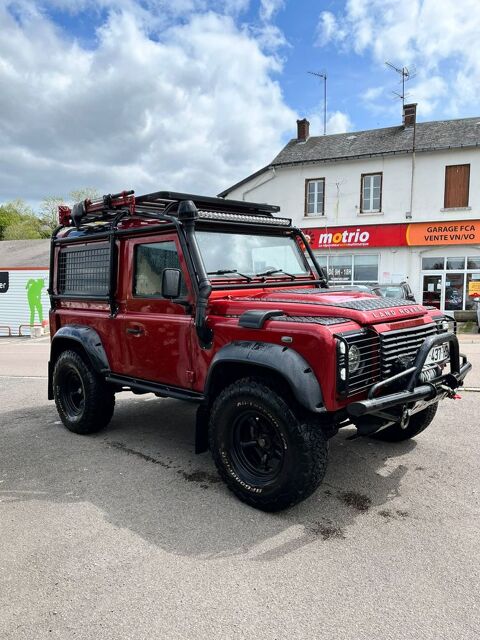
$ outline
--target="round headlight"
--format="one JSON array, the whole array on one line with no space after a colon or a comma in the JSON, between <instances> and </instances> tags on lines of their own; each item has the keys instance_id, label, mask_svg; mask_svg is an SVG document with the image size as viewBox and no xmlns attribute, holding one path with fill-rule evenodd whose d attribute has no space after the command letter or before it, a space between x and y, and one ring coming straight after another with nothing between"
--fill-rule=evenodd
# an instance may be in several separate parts
<instances>
[{"instance_id":1,"label":"round headlight","mask_svg":"<svg viewBox=\"0 0 480 640\"><path fill-rule=\"evenodd\" d=\"M350 345L349 348L348 358L349 370L350 373L354 373L360 369L361 356L360 349L355 345Z\"/></svg>"}]
</instances>

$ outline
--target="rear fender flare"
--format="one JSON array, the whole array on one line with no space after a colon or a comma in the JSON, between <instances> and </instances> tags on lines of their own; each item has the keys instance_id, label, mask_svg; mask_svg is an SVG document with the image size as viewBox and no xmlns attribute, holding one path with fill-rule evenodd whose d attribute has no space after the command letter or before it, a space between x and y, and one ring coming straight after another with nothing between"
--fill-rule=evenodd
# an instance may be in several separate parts
<instances>
[{"instance_id":1,"label":"rear fender flare","mask_svg":"<svg viewBox=\"0 0 480 640\"><path fill-rule=\"evenodd\" d=\"M54 335L51 342L50 359L48 366L48 395L49 399L53 399L53 370L55 362L58 356L69 342L78 344L87 357L92 367L98 374L105 375L110 372L110 367L108 359L100 337L96 331L90 327L82 325L68 325L60 328Z\"/></svg>"}]
</instances>

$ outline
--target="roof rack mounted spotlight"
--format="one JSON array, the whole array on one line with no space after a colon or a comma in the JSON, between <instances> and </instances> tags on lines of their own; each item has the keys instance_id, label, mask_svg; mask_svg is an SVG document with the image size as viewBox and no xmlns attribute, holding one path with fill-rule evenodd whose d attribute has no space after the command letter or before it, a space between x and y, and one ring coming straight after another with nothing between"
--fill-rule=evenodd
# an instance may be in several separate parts
<instances>
[{"instance_id":1,"label":"roof rack mounted spotlight","mask_svg":"<svg viewBox=\"0 0 480 640\"><path fill-rule=\"evenodd\" d=\"M258 224L272 226L291 226L292 223L291 219L270 216L254 215L250 215L242 213L218 212L203 210L198 210L198 217L202 219L221 221L227 221Z\"/></svg>"}]
</instances>

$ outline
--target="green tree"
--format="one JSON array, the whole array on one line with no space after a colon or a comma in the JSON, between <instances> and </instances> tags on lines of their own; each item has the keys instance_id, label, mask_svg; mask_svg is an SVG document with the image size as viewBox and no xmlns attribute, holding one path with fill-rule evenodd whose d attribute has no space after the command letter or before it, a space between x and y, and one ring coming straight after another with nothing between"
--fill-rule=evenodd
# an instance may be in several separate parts
<instances>
[{"instance_id":1,"label":"green tree","mask_svg":"<svg viewBox=\"0 0 480 640\"><path fill-rule=\"evenodd\" d=\"M40 239L44 237L41 232L38 218L33 217L30 219L23 219L5 228L3 240L17 240Z\"/></svg>"},{"instance_id":2,"label":"green tree","mask_svg":"<svg viewBox=\"0 0 480 640\"><path fill-rule=\"evenodd\" d=\"M42 201L40 207L40 219L42 226L42 228L46 230L47 236L51 234L54 229L58 226L58 206L65 203L65 199L59 196L47 196Z\"/></svg>"},{"instance_id":3,"label":"green tree","mask_svg":"<svg viewBox=\"0 0 480 640\"><path fill-rule=\"evenodd\" d=\"M46 231L45 237L48 237L58 224L58 206L64 204L72 205L86 199L95 199L100 197L99 193L95 188L89 187L84 188L71 191L68 198L60 196L48 196L43 199L40 206L40 218L42 226L42 230Z\"/></svg>"},{"instance_id":4,"label":"green tree","mask_svg":"<svg viewBox=\"0 0 480 640\"><path fill-rule=\"evenodd\" d=\"M82 201L86 199L94 200L99 198L100 194L96 188L90 187L86 187L70 191L70 199L72 203L76 203Z\"/></svg>"},{"instance_id":5,"label":"green tree","mask_svg":"<svg viewBox=\"0 0 480 640\"><path fill-rule=\"evenodd\" d=\"M23 200L14 200L0 205L0 240L5 239L9 239L5 236L10 236L11 232L6 233L10 227L20 225L24 222L29 222L31 227L39 229L38 224L38 220L34 214L32 209ZM21 233L20 227L14 234Z\"/></svg>"}]
</instances>

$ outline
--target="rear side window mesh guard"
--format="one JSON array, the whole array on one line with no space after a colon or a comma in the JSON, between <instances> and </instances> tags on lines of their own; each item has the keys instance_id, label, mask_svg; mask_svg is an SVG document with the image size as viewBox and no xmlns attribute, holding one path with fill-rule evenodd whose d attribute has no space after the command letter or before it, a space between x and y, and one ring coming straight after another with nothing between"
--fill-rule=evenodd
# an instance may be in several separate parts
<instances>
[{"instance_id":1,"label":"rear side window mesh guard","mask_svg":"<svg viewBox=\"0 0 480 640\"><path fill-rule=\"evenodd\" d=\"M110 285L110 257L111 249L109 243L94 243L77 247L66 247L60 249L58 257L57 286L57 294L87 297L91 296L98 297L108 297Z\"/></svg>"}]
</instances>

